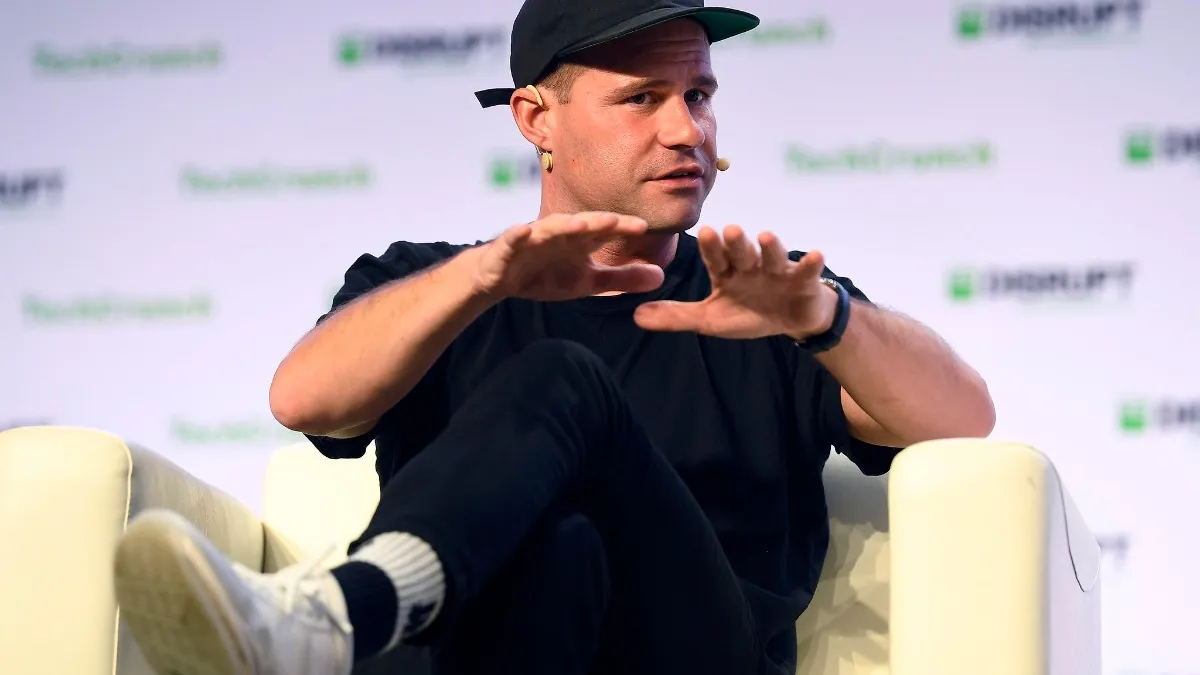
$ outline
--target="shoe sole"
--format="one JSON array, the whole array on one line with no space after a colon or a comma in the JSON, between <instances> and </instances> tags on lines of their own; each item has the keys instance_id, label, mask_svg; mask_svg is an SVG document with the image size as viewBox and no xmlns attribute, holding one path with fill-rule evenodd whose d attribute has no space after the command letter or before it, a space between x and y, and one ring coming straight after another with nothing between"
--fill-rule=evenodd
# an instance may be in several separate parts
<instances>
[{"instance_id":1,"label":"shoe sole","mask_svg":"<svg viewBox=\"0 0 1200 675\"><path fill-rule=\"evenodd\" d=\"M241 620L218 577L189 531L190 524L173 514L144 514L128 527L118 546L114 564L115 586L120 615L133 635L148 663L160 675L254 675L248 646L242 637Z\"/></svg>"}]
</instances>

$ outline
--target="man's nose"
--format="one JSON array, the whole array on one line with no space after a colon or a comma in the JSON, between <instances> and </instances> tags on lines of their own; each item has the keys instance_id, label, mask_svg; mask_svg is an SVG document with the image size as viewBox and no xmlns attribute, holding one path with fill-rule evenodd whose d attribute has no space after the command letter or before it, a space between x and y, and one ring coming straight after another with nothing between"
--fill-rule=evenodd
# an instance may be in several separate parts
<instances>
[{"instance_id":1,"label":"man's nose","mask_svg":"<svg viewBox=\"0 0 1200 675\"><path fill-rule=\"evenodd\" d=\"M706 139L705 131L697 121L691 108L681 96L674 99L660 110L663 118L660 133L660 139L665 147L679 147L694 148L703 145Z\"/></svg>"}]
</instances>

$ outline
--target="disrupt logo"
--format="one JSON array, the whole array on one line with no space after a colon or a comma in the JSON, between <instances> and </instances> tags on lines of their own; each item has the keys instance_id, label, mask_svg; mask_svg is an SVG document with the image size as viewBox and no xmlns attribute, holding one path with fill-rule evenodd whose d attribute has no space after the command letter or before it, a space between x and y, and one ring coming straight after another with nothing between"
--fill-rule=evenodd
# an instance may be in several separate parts
<instances>
[{"instance_id":1,"label":"disrupt logo","mask_svg":"<svg viewBox=\"0 0 1200 675\"><path fill-rule=\"evenodd\" d=\"M1134 434L1146 432L1152 429L1168 432L1187 430L1200 434L1200 399L1188 401L1164 400L1153 402L1141 399L1123 401L1119 409L1119 426L1125 433Z\"/></svg>"},{"instance_id":2,"label":"disrupt logo","mask_svg":"<svg viewBox=\"0 0 1200 675\"><path fill-rule=\"evenodd\" d=\"M181 186L184 191L203 194L248 193L269 193L285 191L333 191L369 188L372 180L371 168L361 165L350 165L343 167L321 167L289 168L273 166L247 167L221 170L187 166L182 169L180 175Z\"/></svg>"},{"instance_id":3,"label":"disrupt logo","mask_svg":"<svg viewBox=\"0 0 1200 675\"><path fill-rule=\"evenodd\" d=\"M170 436L179 443L191 445L209 445L259 443L289 443L304 439L303 435L285 428L276 423L253 418L234 420L199 422L178 418L170 420Z\"/></svg>"},{"instance_id":4,"label":"disrupt logo","mask_svg":"<svg viewBox=\"0 0 1200 675\"><path fill-rule=\"evenodd\" d=\"M1013 298L1024 301L1058 299L1075 301L1094 300L1110 295L1127 296L1132 289L1134 270L1133 263L1114 263L1074 267L1029 267L1002 269L996 268L975 269L961 268L953 270L949 276L948 292L952 300L962 303L980 299L1000 299Z\"/></svg>"},{"instance_id":5,"label":"disrupt logo","mask_svg":"<svg viewBox=\"0 0 1200 675\"><path fill-rule=\"evenodd\" d=\"M344 67L360 66L372 63L390 61L406 66L429 64L463 65L472 62L492 63L506 61L508 45L508 31L503 27L414 32L385 35L359 35L343 36L338 43L336 58Z\"/></svg>"},{"instance_id":6,"label":"disrupt logo","mask_svg":"<svg viewBox=\"0 0 1200 675\"><path fill-rule=\"evenodd\" d=\"M1156 162L1175 162L1189 159L1200 162L1200 127L1192 129L1169 129L1161 132L1147 131L1137 131L1127 135L1125 145L1125 157L1128 163L1135 165L1146 165Z\"/></svg>"},{"instance_id":7,"label":"disrupt logo","mask_svg":"<svg viewBox=\"0 0 1200 675\"><path fill-rule=\"evenodd\" d=\"M830 150L818 150L798 144L790 144L785 151L786 162L791 171L804 174L821 173L885 173L903 171L916 172L948 171L983 168L995 162L995 154L989 142L970 142L958 144L915 146L902 146L880 141L869 145L846 147Z\"/></svg>"},{"instance_id":8,"label":"disrupt logo","mask_svg":"<svg viewBox=\"0 0 1200 675\"><path fill-rule=\"evenodd\" d=\"M93 73L121 73L139 71L165 71L214 69L220 66L223 60L222 48L214 43L180 46L140 46L118 43L109 45L97 45L67 50L44 45L35 46L33 57L33 67L36 72L49 75L67 75Z\"/></svg>"},{"instance_id":9,"label":"disrupt logo","mask_svg":"<svg viewBox=\"0 0 1200 675\"><path fill-rule=\"evenodd\" d=\"M764 23L755 29L730 39L718 43L714 46L720 49L739 46L766 46L822 44L831 41L832 33L828 20L822 16L788 21L777 21Z\"/></svg>"},{"instance_id":10,"label":"disrupt logo","mask_svg":"<svg viewBox=\"0 0 1200 675\"><path fill-rule=\"evenodd\" d=\"M956 21L957 33L961 40L975 41L990 37L1002 38L1018 35L1033 38L1068 36L1094 37L1120 30L1134 33L1140 26L1144 5L1140 0L1125 0L1087 3L1067 2L1038 4L971 6L960 9Z\"/></svg>"},{"instance_id":11,"label":"disrupt logo","mask_svg":"<svg viewBox=\"0 0 1200 675\"><path fill-rule=\"evenodd\" d=\"M45 204L58 203L61 199L64 187L64 176L61 170L53 169L51 170L35 170L11 172L0 172L0 212Z\"/></svg>"},{"instance_id":12,"label":"disrupt logo","mask_svg":"<svg viewBox=\"0 0 1200 675\"><path fill-rule=\"evenodd\" d=\"M506 189L522 185L539 184L541 170L540 161L535 153L528 153L516 154L493 157L488 167L488 177L491 185L498 189Z\"/></svg>"},{"instance_id":13,"label":"disrupt logo","mask_svg":"<svg viewBox=\"0 0 1200 675\"><path fill-rule=\"evenodd\" d=\"M166 296L146 297L92 296L66 299L51 299L30 295L24 296L22 304L22 314L27 322L39 324L151 322L203 319L209 318L214 312L213 299L205 293L191 296L171 297Z\"/></svg>"}]
</instances>

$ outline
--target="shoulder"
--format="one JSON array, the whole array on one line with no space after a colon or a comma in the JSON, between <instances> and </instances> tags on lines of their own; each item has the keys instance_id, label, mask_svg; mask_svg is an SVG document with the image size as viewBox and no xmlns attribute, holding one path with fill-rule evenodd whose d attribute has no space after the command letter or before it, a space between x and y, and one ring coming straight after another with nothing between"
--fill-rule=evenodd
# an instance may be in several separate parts
<instances>
[{"instance_id":1,"label":"shoulder","mask_svg":"<svg viewBox=\"0 0 1200 675\"><path fill-rule=\"evenodd\" d=\"M343 283L335 297L331 311L383 285L431 267L451 258L464 250L482 244L453 244L446 242L430 242L426 243L400 241L392 243L381 255L361 254L345 272Z\"/></svg>"},{"instance_id":2,"label":"shoulder","mask_svg":"<svg viewBox=\"0 0 1200 675\"><path fill-rule=\"evenodd\" d=\"M384 253L378 256L370 254L363 254L352 264L347 273L348 280L352 273L376 274L382 273L393 278L399 278L446 260L471 247L480 244L453 244L446 242L419 243L403 241L391 243Z\"/></svg>"}]
</instances>

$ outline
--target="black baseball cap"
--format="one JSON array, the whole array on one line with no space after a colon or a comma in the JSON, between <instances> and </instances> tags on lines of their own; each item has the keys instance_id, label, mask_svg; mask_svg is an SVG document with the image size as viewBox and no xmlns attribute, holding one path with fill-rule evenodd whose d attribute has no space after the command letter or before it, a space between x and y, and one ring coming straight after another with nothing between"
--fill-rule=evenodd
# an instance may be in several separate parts
<instances>
[{"instance_id":1,"label":"black baseball cap","mask_svg":"<svg viewBox=\"0 0 1200 675\"><path fill-rule=\"evenodd\" d=\"M674 19L686 17L696 20L705 28L710 42L717 42L751 30L759 24L758 17L743 11L725 8L704 6L704 0L526 0L514 21L511 39L510 67L515 87L482 90L475 93L482 107L508 105L515 88L535 84L560 58Z\"/></svg>"}]
</instances>

